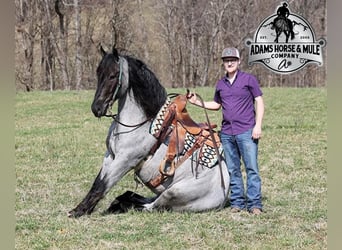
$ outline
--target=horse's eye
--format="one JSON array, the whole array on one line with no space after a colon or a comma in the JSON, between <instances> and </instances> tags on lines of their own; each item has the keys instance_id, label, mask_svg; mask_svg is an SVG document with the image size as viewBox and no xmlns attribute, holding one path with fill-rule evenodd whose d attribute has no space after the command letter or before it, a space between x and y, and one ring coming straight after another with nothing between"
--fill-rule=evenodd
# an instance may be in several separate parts
<instances>
[{"instance_id":1,"label":"horse's eye","mask_svg":"<svg viewBox=\"0 0 342 250\"><path fill-rule=\"evenodd\" d=\"M113 74L109 76L109 80L114 80L116 77L117 76Z\"/></svg>"}]
</instances>

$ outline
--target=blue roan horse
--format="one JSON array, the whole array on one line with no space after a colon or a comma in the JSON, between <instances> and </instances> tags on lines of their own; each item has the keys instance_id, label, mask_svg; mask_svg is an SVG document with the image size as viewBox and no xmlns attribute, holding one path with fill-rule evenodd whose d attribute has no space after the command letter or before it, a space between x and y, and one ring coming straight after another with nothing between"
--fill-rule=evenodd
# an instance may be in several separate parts
<instances>
[{"instance_id":1,"label":"blue roan horse","mask_svg":"<svg viewBox=\"0 0 342 250\"><path fill-rule=\"evenodd\" d=\"M164 143L156 144L157 140L150 132L151 124L158 113L168 99L166 91L155 76L142 61L129 56L119 55L114 47L112 53L107 53L101 48L103 57L97 68L98 85L91 108L96 117L106 116L113 103L118 99L118 111L109 130L107 141L107 151L104 158L102 167L87 195L75 208L68 213L68 217L79 217L86 214L91 214L97 204L106 194L129 171L134 170L143 183L148 183L160 175L160 165L166 154L169 147ZM160 210L164 209L176 211L192 211L197 212L222 208L227 200L229 184L229 175L223 159L219 165L217 160L214 166L210 167L194 164L196 151L194 151L189 158L180 164L172 175L166 176L165 180L156 185L147 185L156 195L151 198L145 198L132 192L128 192L116 198L108 208L107 213L125 212L129 207L141 210ZM156 145L158 146L152 154L151 149Z\"/></svg>"}]
</instances>

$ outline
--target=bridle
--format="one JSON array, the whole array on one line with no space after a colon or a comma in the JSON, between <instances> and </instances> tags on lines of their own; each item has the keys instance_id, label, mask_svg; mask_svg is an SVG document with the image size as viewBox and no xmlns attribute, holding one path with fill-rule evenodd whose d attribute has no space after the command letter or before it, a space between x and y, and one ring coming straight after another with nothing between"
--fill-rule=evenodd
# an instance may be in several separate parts
<instances>
[{"instance_id":1,"label":"bridle","mask_svg":"<svg viewBox=\"0 0 342 250\"><path fill-rule=\"evenodd\" d=\"M119 60L118 64L119 64L120 71L119 72L119 80L117 85L113 93L111 102L114 103L116 96L118 92L122 85L122 70L123 72L122 67L123 67L122 64L122 60L120 56Z\"/></svg>"},{"instance_id":2,"label":"bridle","mask_svg":"<svg viewBox=\"0 0 342 250\"><path fill-rule=\"evenodd\" d=\"M119 73L119 80L117 85L114 91L112 96L111 103L113 104L116 99L117 94L120 89L122 85L122 79L123 65L122 60L123 60L120 56L119 58L119 62L118 62L120 70ZM148 118L142 122L134 125L131 125L125 124L121 122L117 119L117 114L111 115L113 114L107 114L103 115L106 117L110 117L117 123L125 127L131 127L129 128L139 127L143 125L149 121L153 120L153 117Z\"/></svg>"}]
</instances>

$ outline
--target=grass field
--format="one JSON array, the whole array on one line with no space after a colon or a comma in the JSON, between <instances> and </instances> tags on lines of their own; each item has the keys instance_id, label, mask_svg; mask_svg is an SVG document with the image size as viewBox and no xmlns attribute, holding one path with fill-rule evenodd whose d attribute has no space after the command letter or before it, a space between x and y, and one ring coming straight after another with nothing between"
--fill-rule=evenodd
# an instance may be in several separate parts
<instances>
[{"instance_id":1,"label":"grass field","mask_svg":"<svg viewBox=\"0 0 342 250\"><path fill-rule=\"evenodd\" d=\"M146 187L138 186L137 191L132 172L125 176L98 205L96 211L90 216L73 219L67 218L67 212L80 202L88 191L100 168L105 150L105 139L108 128L111 122L110 118L95 119L90 109L94 91L70 92L44 92L18 93L16 97L15 130L15 146L16 200L15 206L16 224L15 249L268 249L327 249L327 89L264 88L265 114L263 125L263 137L259 145L259 163L262 180L263 201L265 213L260 216L252 216L245 212L231 214L228 208L222 210L202 213L148 212L131 211L125 214L104 216L100 213L105 210L113 199L128 189L144 195L152 194ZM189 112L196 121L205 121L203 110L189 105ZM202 88L195 90L206 100L211 99L213 89ZM220 112L210 111L209 115L212 122L220 123ZM168 92L186 93L182 89L172 90Z\"/></svg>"}]
</instances>

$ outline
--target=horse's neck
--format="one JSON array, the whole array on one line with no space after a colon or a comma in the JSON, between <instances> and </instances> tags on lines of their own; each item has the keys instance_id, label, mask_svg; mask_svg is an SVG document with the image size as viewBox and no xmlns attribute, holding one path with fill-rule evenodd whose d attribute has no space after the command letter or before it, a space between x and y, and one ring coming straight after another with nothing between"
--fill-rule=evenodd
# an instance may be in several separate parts
<instances>
[{"instance_id":1,"label":"horse's neck","mask_svg":"<svg viewBox=\"0 0 342 250\"><path fill-rule=\"evenodd\" d=\"M142 122L147 119L142 109L135 100L134 98L133 91L131 90L126 93L125 97L120 99L118 103L118 111L120 122L128 124L137 124Z\"/></svg>"},{"instance_id":2,"label":"horse's neck","mask_svg":"<svg viewBox=\"0 0 342 250\"><path fill-rule=\"evenodd\" d=\"M120 62L122 65L122 86L119 92L121 92L122 97L118 100L118 111L120 122L127 124L137 124L143 121L146 117L143 111L138 104L135 99L134 96L132 89L128 90L129 81L128 64L127 60L123 57L120 57Z\"/></svg>"}]
</instances>

